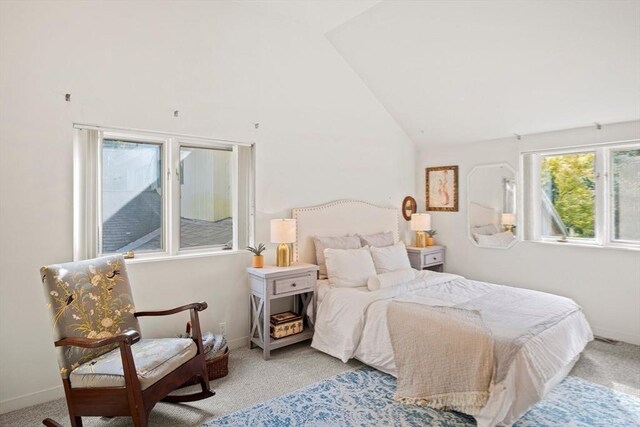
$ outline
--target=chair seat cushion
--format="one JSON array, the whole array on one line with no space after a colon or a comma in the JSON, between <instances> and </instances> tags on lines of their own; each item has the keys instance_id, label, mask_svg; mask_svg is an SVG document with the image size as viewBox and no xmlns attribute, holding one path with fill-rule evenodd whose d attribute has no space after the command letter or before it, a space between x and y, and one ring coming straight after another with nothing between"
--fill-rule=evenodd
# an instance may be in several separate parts
<instances>
[{"instance_id":1,"label":"chair seat cushion","mask_svg":"<svg viewBox=\"0 0 640 427\"><path fill-rule=\"evenodd\" d=\"M162 339L144 339L132 345L132 352L139 380L143 390L155 383L195 356L197 352L197 347L193 340L188 338L166 338ZM70 375L71 388L125 387L125 380L120 350L117 348L81 365L72 371Z\"/></svg>"}]
</instances>

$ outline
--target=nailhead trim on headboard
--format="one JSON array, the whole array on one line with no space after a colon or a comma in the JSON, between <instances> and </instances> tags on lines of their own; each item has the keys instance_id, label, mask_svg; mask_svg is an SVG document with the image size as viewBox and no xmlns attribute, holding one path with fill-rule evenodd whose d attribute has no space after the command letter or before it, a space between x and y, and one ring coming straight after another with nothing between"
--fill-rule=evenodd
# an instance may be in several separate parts
<instances>
[{"instance_id":1,"label":"nailhead trim on headboard","mask_svg":"<svg viewBox=\"0 0 640 427\"><path fill-rule=\"evenodd\" d=\"M292 215L295 220L296 218L296 242L294 246L294 260L298 260L299 255L298 250L299 245L298 243L299 235L297 227L298 213L303 212L327 210L342 204L360 204L367 205L374 208L387 210L396 212L396 216L398 219L396 222L396 234L400 240L399 213L398 209L391 207L378 205L364 201L352 199L340 199L320 205L292 209Z\"/></svg>"}]
</instances>

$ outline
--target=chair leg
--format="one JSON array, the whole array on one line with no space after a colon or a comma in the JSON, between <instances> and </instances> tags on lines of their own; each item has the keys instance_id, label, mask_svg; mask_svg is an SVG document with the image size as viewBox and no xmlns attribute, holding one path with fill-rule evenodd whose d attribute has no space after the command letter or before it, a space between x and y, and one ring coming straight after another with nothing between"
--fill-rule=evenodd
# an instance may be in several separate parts
<instances>
[{"instance_id":1,"label":"chair leg","mask_svg":"<svg viewBox=\"0 0 640 427\"><path fill-rule=\"evenodd\" d=\"M64 388L66 401L72 427L82 427L83 425L82 420L80 416L75 416L75 411L72 403L71 384L69 378L63 378L63 386ZM53 427L56 427L57 422L56 424L52 424ZM44 421L50 420L55 423L56 422L52 420L48 419Z\"/></svg>"},{"instance_id":2,"label":"chair leg","mask_svg":"<svg viewBox=\"0 0 640 427\"><path fill-rule=\"evenodd\" d=\"M50 419L51 418L47 418L42 421L42 424L48 427L65 427L54 420Z\"/></svg>"},{"instance_id":3,"label":"chair leg","mask_svg":"<svg viewBox=\"0 0 640 427\"><path fill-rule=\"evenodd\" d=\"M203 364L203 367L201 371L200 383L201 385L203 394L210 392L210 388L208 370L206 367L206 364Z\"/></svg>"},{"instance_id":4,"label":"chair leg","mask_svg":"<svg viewBox=\"0 0 640 427\"><path fill-rule=\"evenodd\" d=\"M132 419L134 427L147 427L148 425L148 414L147 414L143 411L141 411L141 412L132 416Z\"/></svg>"}]
</instances>

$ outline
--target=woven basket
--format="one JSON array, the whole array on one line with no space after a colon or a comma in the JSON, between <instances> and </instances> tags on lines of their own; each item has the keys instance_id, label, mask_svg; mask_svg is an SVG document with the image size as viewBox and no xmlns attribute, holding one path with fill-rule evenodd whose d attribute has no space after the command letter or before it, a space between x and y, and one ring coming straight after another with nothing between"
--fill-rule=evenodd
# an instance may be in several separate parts
<instances>
[{"instance_id":1,"label":"woven basket","mask_svg":"<svg viewBox=\"0 0 640 427\"><path fill-rule=\"evenodd\" d=\"M222 355L217 357L206 361L206 365L208 374L209 381L217 379L228 375L228 365L229 349ZM199 384L199 380L198 377L194 377L180 387L184 387Z\"/></svg>"}]
</instances>

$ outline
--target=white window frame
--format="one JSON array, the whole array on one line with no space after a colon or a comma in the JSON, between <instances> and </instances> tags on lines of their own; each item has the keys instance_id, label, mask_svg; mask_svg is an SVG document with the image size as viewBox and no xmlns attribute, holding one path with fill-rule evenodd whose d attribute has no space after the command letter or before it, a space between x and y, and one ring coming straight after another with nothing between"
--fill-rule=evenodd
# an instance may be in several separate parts
<instances>
[{"instance_id":1,"label":"white window frame","mask_svg":"<svg viewBox=\"0 0 640 427\"><path fill-rule=\"evenodd\" d=\"M568 148L539 150L521 153L521 165L525 164L524 155L532 155L531 169L528 175L522 178L531 180L527 187L533 193L525 195L531 202L532 213L530 223L525 225L530 230L531 240L550 243L560 242L557 237L542 235L541 178L541 159L546 156L565 155L593 152L595 156L595 213L594 224L595 238L584 238L568 237L562 243L567 244L611 248L619 248L640 249L640 244L632 241L612 240L611 192L613 181L610 169L611 152L621 150L640 149L640 140L629 140L616 142L577 146Z\"/></svg>"},{"instance_id":2,"label":"white window frame","mask_svg":"<svg viewBox=\"0 0 640 427\"><path fill-rule=\"evenodd\" d=\"M105 139L118 139L126 141L157 144L161 146L162 158L161 170L162 180L162 250L135 252L135 259L145 260L210 255L225 253L236 253L239 249L239 186L239 146L251 147L250 178L247 183L248 204L247 229L249 244L253 244L254 224L254 144L188 135L183 135L134 129L110 128L92 125L74 124L76 131L74 142L74 261L105 255L101 252L102 244L102 144ZM232 152L231 177L232 234L232 250L224 249L226 245L214 245L192 248L180 248L180 151L182 147L226 150ZM94 131L95 140L87 140L80 137L80 130Z\"/></svg>"}]
</instances>

